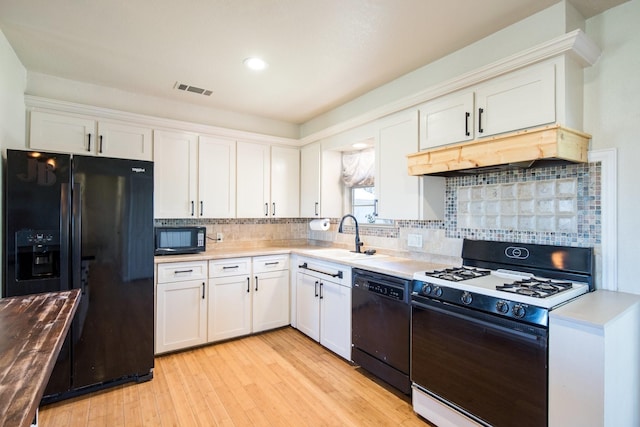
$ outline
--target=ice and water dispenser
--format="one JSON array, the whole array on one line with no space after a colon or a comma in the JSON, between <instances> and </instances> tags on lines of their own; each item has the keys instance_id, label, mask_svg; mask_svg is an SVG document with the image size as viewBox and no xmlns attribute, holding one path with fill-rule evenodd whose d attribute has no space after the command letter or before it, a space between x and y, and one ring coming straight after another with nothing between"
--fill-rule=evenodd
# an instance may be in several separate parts
<instances>
[{"instance_id":1,"label":"ice and water dispenser","mask_svg":"<svg viewBox=\"0 0 640 427\"><path fill-rule=\"evenodd\" d=\"M58 230L21 230L16 232L16 278L18 281L60 277L60 234Z\"/></svg>"}]
</instances>

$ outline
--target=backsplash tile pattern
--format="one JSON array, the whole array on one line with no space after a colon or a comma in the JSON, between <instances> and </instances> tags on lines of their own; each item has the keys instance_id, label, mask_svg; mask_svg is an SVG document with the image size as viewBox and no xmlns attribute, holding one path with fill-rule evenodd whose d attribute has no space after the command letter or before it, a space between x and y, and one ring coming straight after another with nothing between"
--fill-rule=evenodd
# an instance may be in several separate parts
<instances>
[{"instance_id":1,"label":"backsplash tile pattern","mask_svg":"<svg viewBox=\"0 0 640 427\"><path fill-rule=\"evenodd\" d=\"M444 223L447 237L483 239L572 246L593 246L601 243L601 207L600 189L601 167L599 163L576 164L497 172L448 178L446 182L446 215Z\"/></svg>"},{"instance_id":2,"label":"backsplash tile pattern","mask_svg":"<svg viewBox=\"0 0 640 427\"><path fill-rule=\"evenodd\" d=\"M462 186L457 188L457 223L459 228L480 229L494 229L577 233L577 178L566 179L507 183L473 186Z\"/></svg>"},{"instance_id":3,"label":"backsplash tile pattern","mask_svg":"<svg viewBox=\"0 0 640 427\"><path fill-rule=\"evenodd\" d=\"M363 225L359 231L365 246L409 253L416 258L427 256L432 260L434 256L459 257L463 238L557 245L598 247L601 242L601 204L600 193L601 171L600 163L572 164L479 174L447 178L445 196L445 220L439 221L397 220L392 226L374 227ZM331 218L329 231L310 231L308 218L260 218L256 219L156 219L154 225L205 225L209 237L219 232L224 234L224 245L261 246L276 242L314 242L322 244L334 244L349 247L353 244L354 226L345 226L345 233L337 233L339 218ZM407 234L422 234L423 248L407 247Z\"/></svg>"}]
</instances>

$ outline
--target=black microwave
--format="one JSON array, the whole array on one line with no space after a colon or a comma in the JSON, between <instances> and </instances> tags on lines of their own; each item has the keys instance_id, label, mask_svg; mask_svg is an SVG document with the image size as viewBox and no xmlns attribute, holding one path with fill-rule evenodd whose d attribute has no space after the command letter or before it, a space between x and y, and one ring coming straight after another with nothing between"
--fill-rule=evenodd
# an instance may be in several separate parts
<instances>
[{"instance_id":1,"label":"black microwave","mask_svg":"<svg viewBox=\"0 0 640 427\"><path fill-rule=\"evenodd\" d=\"M190 254L206 251L206 227L199 227L185 226L183 227L155 227L155 255Z\"/></svg>"}]
</instances>

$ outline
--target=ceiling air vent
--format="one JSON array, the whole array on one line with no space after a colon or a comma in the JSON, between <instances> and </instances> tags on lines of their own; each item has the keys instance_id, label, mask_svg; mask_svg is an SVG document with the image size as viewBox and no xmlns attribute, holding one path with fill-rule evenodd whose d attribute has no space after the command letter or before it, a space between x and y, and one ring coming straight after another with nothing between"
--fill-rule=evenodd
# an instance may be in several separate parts
<instances>
[{"instance_id":1,"label":"ceiling air vent","mask_svg":"<svg viewBox=\"0 0 640 427\"><path fill-rule=\"evenodd\" d=\"M198 87L185 84L178 82L173 87L177 89L207 96L211 96L212 92L211 90L203 89Z\"/></svg>"}]
</instances>

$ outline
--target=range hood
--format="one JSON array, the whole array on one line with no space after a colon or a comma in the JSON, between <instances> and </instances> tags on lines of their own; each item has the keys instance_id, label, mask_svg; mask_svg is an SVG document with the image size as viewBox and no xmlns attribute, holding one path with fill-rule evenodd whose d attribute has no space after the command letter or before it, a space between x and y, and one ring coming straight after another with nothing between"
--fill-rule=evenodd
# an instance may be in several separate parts
<instances>
[{"instance_id":1,"label":"range hood","mask_svg":"<svg viewBox=\"0 0 640 427\"><path fill-rule=\"evenodd\" d=\"M546 165L561 162L584 163L588 161L588 150L590 135L556 125L520 131L458 144L443 146L408 155L408 175L418 176L422 175L455 176L486 172Z\"/></svg>"}]
</instances>

